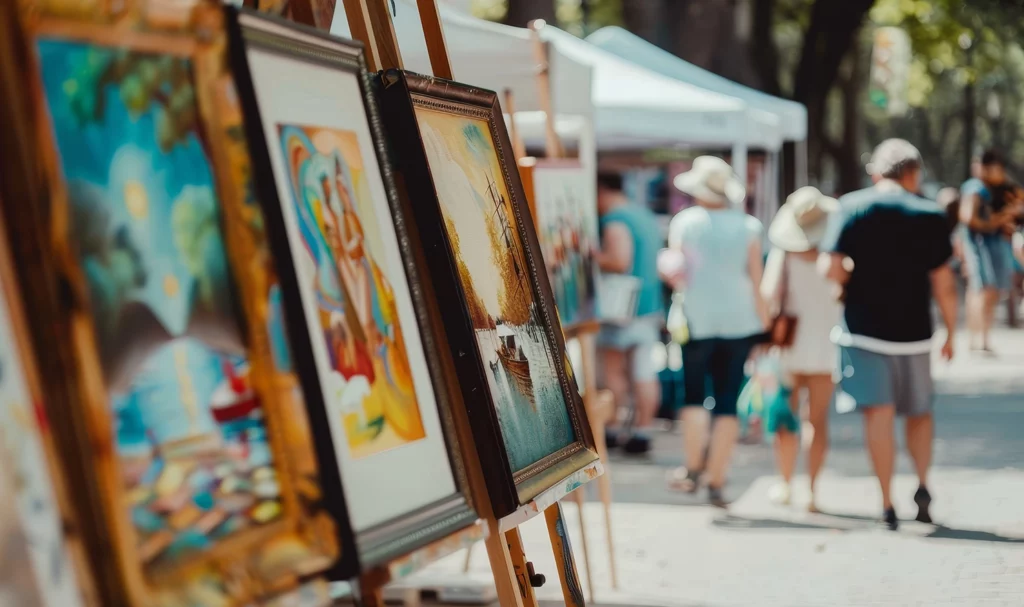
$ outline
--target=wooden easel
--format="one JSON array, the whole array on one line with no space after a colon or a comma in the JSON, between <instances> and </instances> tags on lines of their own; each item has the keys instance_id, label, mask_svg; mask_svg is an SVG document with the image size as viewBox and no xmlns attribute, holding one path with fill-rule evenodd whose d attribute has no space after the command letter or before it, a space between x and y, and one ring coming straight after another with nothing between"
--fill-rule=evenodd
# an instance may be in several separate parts
<instances>
[{"instance_id":1,"label":"wooden easel","mask_svg":"<svg viewBox=\"0 0 1024 607\"><path fill-rule=\"evenodd\" d=\"M596 379L596 336L601 325L595 320L564 327L566 339L577 339L581 348L581 355L583 382L582 390L584 403L593 432L598 453L605 465L605 472L598 480L599 495L604 508L611 584L613 589L619 589L611 520L611 482L608 467L608 454L604 431L605 424L614 416L614 399L609 391L598 391ZM555 159L564 157L564 148L555 128L555 113L552 101L547 48L541 38L540 32L546 24L543 20L535 20L530 23L534 56L538 64L538 85L539 103L545 114L545 153L547 157ZM573 492L573 498L578 506L589 594L594 599L593 577L589 559L589 550L583 511L584 495L582 489ZM506 91L506 108L511 115L513 147L518 155L525 147L519 139L514 117L514 102ZM532 188L528 188L531 209L536 219Z\"/></svg>"},{"instance_id":2,"label":"wooden easel","mask_svg":"<svg viewBox=\"0 0 1024 607\"><path fill-rule=\"evenodd\" d=\"M585 603L561 509L558 501L586 482L603 473L603 463L597 461L574 473L510 515L498 520L495 516L488 497L483 471L480 467L467 412L455 411L455 420L467 467L467 474L475 506L485 525L493 531L486 535L485 543L499 601L503 607L536 607L537 603L533 588L544 583L544 576L536 574L526 558L518 525L541 512L545 514L566 605L570 607L583 607ZM352 36L365 45L368 68L372 71L404 67L391 15L389 0L343 0ZM437 78L454 79L436 0L416 0L433 74ZM364 605L383 605L382 587L394 577L380 573L362 576L358 583L359 594Z\"/></svg>"}]
</instances>

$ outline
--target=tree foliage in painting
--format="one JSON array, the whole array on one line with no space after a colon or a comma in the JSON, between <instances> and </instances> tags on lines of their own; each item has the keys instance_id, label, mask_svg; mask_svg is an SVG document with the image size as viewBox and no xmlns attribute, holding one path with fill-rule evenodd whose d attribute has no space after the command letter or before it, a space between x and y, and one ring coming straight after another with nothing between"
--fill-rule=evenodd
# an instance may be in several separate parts
<instances>
[{"instance_id":1,"label":"tree foliage in painting","mask_svg":"<svg viewBox=\"0 0 1024 607\"><path fill-rule=\"evenodd\" d=\"M529 322L531 308L530 283L522 253L522 245L518 238L514 225L510 221L506 235L501 234L494 218L487 218L487 225L492 248L495 253L494 260L498 268L503 287L499 295L499 303L503 320L513 325L524 325ZM509 214L507 202L503 202L502 212Z\"/></svg>"},{"instance_id":2,"label":"tree foliage in painting","mask_svg":"<svg viewBox=\"0 0 1024 607\"><path fill-rule=\"evenodd\" d=\"M166 152L193 133L203 141L198 122L196 98L187 59L168 56L147 55L134 52L92 49L75 71L75 75L64 82L64 90L73 114L82 125L101 120L105 111L107 86L114 85L132 117L138 117L148 111L154 103L160 108L156 118L157 139L162 150Z\"/></svg>"},{"instance_id":3,"label":"tree foliage in painting","mask_svg":"<svg viewBox=\"0 0 1024 607\"><path fill-rule=\"evenodd\" d=\"M489 314L483 301L477 292L471 275L461 256L461 248L457 231L452 220L446 216L444 218L447 235L455 252L456 264L460 282L462 284L465 295L465 300L469 309L472 324L475 329L486 329L495 327L494 321Z\"/></svg>"}]
</instances>

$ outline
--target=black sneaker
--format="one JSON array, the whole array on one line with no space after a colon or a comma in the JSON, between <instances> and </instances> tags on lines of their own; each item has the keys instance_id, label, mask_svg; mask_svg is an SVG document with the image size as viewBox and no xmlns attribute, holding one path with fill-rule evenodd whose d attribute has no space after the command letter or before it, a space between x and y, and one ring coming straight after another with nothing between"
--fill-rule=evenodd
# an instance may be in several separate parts
<instances>
[{"instance_id":1,"label":"black sneaker","mask_svg":"<svg viewBox=\"0 0 1024 607\"><path fill-rule=\"evenodd\" d=\"M932 499L928 490L924 486L920 486L914 496L914 500L918 507L918 513L915 520L919 522L931 524L933 522L929 512L929 509Z\"/></svg>"},{"instance_id":2,"label":"black sneaker","mask_svg":"<svg viewBox=\"0 0 1024 607\"><path fill-rule=\"evenodd\" d=\"M618 431L606 429L605 432L605 437L606 445L608 450L614 449L619 446L619 433Z\"/></svg>"},{"instance_id":3,"label":"black sneaker","mask_svg":"<svg viewBox=\"0 0 1024 607\"><path fill-rule=\"evenodd\" d=\"M639 436L633 435L625 443L622 448L625 453L632 455L645 455L651 451L651 440L645 436Z\"/></svg>"},{"instance_id":4,"label":"black sneaker","mask_svg":"<svg viewBox=\"0 0 1024 607\"><path fill-rule=\"evenodd\" d=\"M715 507L726 509L728 507L728 503L724 497L722 487L713 487L709 485L708 488L708 498L709 504Z\"/></svg>"},{"instance_id":5,"label":"black sneaker","mask_svg":"<svg viewBox=\"0 0 1024 607\"><path fill-rule=\"evenodd\" d=\"M894 531L898 530L899 522L896 514L894 508L890 507L884 511L881 523L886 526L889 531Z\"/></svg>"}]
</instances>

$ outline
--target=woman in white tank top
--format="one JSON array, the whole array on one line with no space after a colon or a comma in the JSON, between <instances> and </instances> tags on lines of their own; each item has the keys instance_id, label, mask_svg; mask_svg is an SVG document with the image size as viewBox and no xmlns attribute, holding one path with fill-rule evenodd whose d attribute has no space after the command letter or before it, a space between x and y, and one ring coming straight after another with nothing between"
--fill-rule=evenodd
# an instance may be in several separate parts
<instances>
[{"instance_id":1,"label":"woman in white tank top","mask_svg":"<svg viewBox=\"0 0 1024 607\"><path fill-rule=\"evenodd\" d=\"M800 447L798 414L803 394L807 394L809 430L811 434L808 462L811 492L808 510L817 511L814 495L816 480L823 465L828 447L828 416L834 388L833 372L836 366L836 347L831 343L830 334L840 320L841 305L837 300L834 286L817 270L818 246L824 235L830 214L838 209L838 203L810 186L795 191L780 209L767 234L773 246L769 254L760 291L779 313L795 320L791 344L780 351L780 364L786 386L791 391L790 404L794 416L791 423L767 424L775 429L775 449L777 465L784 482L772 490L774 500L784 503L790 502L790 484Z\"/></svg>"}]
</instances>

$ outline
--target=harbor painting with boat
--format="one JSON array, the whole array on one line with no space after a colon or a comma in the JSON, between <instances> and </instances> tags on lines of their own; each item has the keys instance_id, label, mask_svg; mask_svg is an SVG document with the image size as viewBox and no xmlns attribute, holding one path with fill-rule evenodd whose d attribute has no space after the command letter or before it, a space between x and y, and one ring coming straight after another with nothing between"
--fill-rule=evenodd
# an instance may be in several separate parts
<instances>
[{"instance_id":1,"label":"harbor painting with boat","mask_svg":"<svg viewBox=\"0 0 1024 607\"><path fill-rule=\"evenodd\" d=\"M487 121L417 106L416 113L451 247L474 329L513 473L519 471L572 444L576 438L554 363L554 355L543 324L532 281L536 275L528 264L500 162Z\"/></svg>"},{"instance_id":2,"label":"harbor painting with boat","mask_svg":"<svg viewBox=\"0 0 1024 607\"><path fill-rule=\"evenodd\" d=\"M224 539L281 520L284 515L277 466L268 438L263 406L251 384L248 357L221 229L220 208L204 132L199 124L188 58L110 49L82 43L43 40L38 47L45 95L66 182L69 237L86 289L102 380L107 391L121 504L135 539L135 553L147 572L187 562L218 547Z\"/></svg>"}]
</instances>

